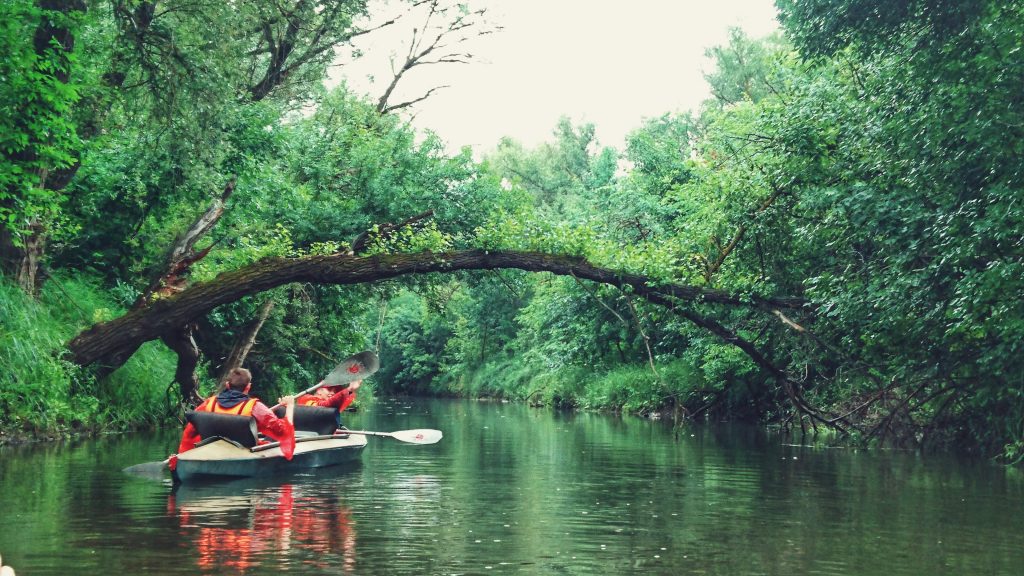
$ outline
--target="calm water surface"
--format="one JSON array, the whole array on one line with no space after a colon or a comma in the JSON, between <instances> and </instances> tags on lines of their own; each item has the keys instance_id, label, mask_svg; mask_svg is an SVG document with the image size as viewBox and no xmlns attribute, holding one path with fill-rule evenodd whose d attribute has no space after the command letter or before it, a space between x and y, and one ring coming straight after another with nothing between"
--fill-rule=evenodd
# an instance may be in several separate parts
<instances>
[{"instance_id":1,"label":"calm water surface","mask_svg":"<svg viewBox=\"0 0 1024 576\"><path fill-rule=\"evenodd\" d=\"M345 574L368 575L541 574L564 575L645 574L1023 575L1024 571L1024 477L987 463L908 453L797 447L765 431L751 428L691 426L676 437L668 423L586 414L566 415L514 405L450 401L381 401L347 419L351 428L386 431L415 428L441 428L446 436L438 445L420 446L372 437L358 467L334 468L301 475L173 488L169 481L122 473L125 466L162 459L177 446L177 432L0 449L0 556L22 576L101 574Z\"/></svg>"}]
</instances>

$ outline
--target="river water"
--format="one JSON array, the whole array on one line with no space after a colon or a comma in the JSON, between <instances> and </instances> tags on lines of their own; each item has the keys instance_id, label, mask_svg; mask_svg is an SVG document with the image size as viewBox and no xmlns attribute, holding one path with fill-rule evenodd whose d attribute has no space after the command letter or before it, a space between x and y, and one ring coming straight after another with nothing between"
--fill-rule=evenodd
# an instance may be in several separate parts
<instances>
[{"instance_id":1,"label":"river water","mask_svg":"<svg viewBox=\"0 0 1024 576\"><path fill-rule=\"evenodd\" d=\"M783 575L1024 575L1024 474L982 461L967 462L940 455L802 447L760 428L690 425L674 432L670 423L604 415L555 413L517 405L440 400L381 400L346 418L349 428L386 431L416 428L440 428L445 438L437 445L413 445L386 438L370 438L359 465L254 481L243 480L174 488L168 480L124 473L125 466L162 459L177 446L177 431L54 444L0 448L0 556L21 576L111 574L280 574L431 575L531 574L550 575L660 574Z\"/></svg>"}]
</instances>

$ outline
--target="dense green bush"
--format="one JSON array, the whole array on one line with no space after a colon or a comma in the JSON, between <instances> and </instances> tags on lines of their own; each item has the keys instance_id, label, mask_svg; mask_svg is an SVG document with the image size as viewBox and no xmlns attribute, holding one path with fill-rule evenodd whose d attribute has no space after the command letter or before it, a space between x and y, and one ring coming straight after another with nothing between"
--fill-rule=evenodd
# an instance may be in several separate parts
<instances>
[{"instance_id":1,"label":"dense green bush","mask_svg":"<svg viewBox=\"0 0 1024 576\"><path fill-rule=\"evenodd\" d=\"M61 358L65 343L91 323L119 315L124 311L108 294L89 278L58 276L48 280L38 301L28 296L6 278L0 278L0 362L5 368L0 374L0 428L11 437L64 435L77 432L118 431L170 421L173 412L167 409L166 392L174 373L176 359L160 344L150 343L142 347L126 365L103 380L97 380L87 371Z\"/></svg>"}]
</instances>

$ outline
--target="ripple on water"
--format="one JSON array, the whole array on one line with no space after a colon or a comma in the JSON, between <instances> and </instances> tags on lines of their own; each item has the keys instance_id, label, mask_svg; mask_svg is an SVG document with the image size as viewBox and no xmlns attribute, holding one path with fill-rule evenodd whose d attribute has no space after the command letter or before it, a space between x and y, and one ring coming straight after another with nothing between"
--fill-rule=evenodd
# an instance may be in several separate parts
<instances>
[{"instance_id":1,"label":"ripple on water","mask_svg":"<svg viewBox=\"0 0 1024 576\"><path fill-rule=\"evenodd\" d=\"M584 414L569 415L500 404L400 401L346 416L350 425L371 431L438 427L446 436L438 445L415 446L384 438L372 438L359 465L350 470L328 469L279 478L171 488L165 484L120 474L124 466L161 459L178 438L83 443L63 449L20 451L16 459L0 459L0 552L22 574L109 573L202 574L357 574L361 576L417 574L643 574L1010 575L1024 574L1020 518L1024 516L1024 483L1002 470L899 453L827 450L785 445L760 430L692 426L681 435L655 422Z\"/></svg>"}]
</instances>

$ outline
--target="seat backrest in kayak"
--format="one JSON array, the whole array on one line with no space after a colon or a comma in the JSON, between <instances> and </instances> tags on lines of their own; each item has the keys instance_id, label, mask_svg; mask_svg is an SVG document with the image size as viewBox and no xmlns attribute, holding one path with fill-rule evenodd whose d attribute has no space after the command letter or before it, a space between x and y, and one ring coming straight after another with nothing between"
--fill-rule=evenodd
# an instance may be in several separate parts
<instances>
[{"instance_id":1,"label":"seat backrest in kayak","mask_svg":"<svg viewBox=\"0 0 1024 576\"><path fill-rule=\"evenodd\" d=\"M229 414L214 413L205 411L188 411L185 418L193 425L204 441L214 436L219 436L233 441L248 449L257 445L257 425L254 417Z\"/></svg>"},{"instance_id":2,"label":"seat backrest in kayak","mask_svg":"<svg viewBox=\"0 0 1024 576\"><path fill-rule=\"evenodd\" d=\"M333 434L338 425L337 416L338 410L333 408L316 406L295 406L294 413L294 426L297 431L309 431L321 435L329 435ZM285 415L285 407L278 407L273 411L282 419Z\"/></svg>"}]
</instances>

